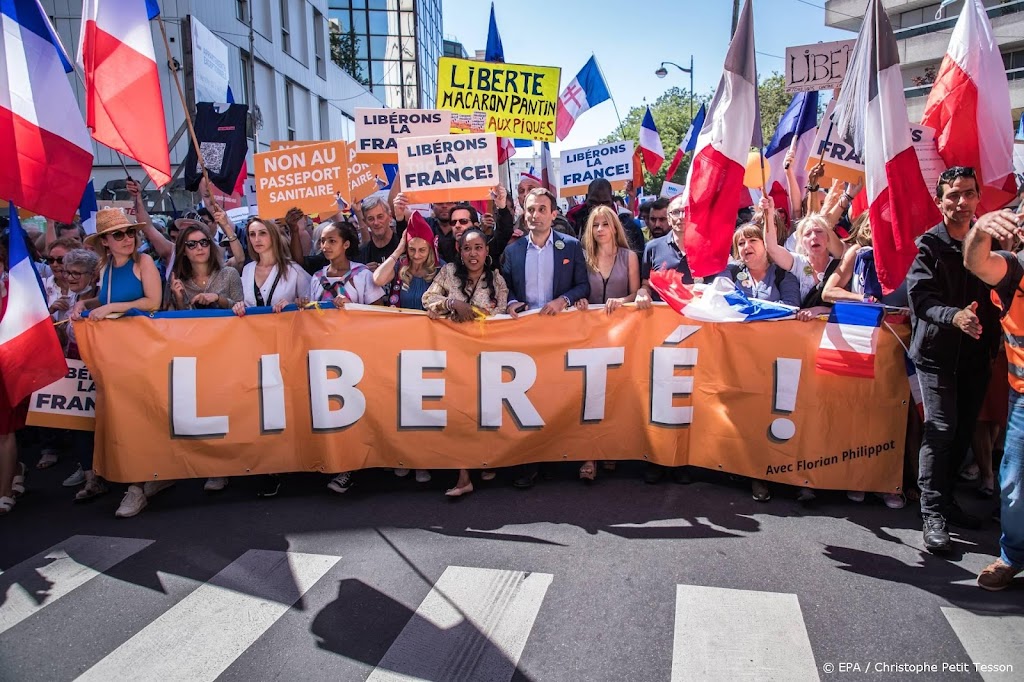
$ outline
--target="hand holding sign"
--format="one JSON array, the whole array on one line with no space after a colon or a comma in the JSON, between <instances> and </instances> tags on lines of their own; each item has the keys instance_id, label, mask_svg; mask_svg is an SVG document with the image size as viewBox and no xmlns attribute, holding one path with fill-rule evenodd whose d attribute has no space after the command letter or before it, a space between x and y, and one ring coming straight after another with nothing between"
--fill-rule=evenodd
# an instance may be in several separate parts
<instances>
[{"instance_id":1,"label":"hand holding sign","mask_svg":"<svg viewBox=\"0 0 1024 682\"><path fill-rule=\"evenodd\" d=\"M408 211L408 200L404 193L399 193L395 198L393 208L393 214L396 221L409 220Z\"/></svg>"},{"instance_id":2,"label":"hand holding sign","mask_svg":"<svg viewBox=\"0 0 1024 682\"><path fill-rule=\"evenodd\" d=\"M491 193L491 197L494 202L495 208L499 210L506 208L508 192L501 184L495 186Z\"/></svg>"}]
</instances>

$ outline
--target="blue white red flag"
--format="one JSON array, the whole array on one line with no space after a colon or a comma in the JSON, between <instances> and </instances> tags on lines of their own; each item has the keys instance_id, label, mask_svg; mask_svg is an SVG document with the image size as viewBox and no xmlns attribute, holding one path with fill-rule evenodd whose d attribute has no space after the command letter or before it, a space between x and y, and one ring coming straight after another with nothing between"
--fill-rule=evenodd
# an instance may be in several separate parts
<instances>
[{"instance_id":1,"label":"blue white red flag","mask_svg":"<svg viewBox=\"0 0 1024 682\"><path fill-rule=\"evenodd\" d=\"M837 302L832 308L821 339L816 359L818 373L865 378L875 378L874 367L879 332L885 310L883 305L849 302Z\"/></svg>"}]
</instances>

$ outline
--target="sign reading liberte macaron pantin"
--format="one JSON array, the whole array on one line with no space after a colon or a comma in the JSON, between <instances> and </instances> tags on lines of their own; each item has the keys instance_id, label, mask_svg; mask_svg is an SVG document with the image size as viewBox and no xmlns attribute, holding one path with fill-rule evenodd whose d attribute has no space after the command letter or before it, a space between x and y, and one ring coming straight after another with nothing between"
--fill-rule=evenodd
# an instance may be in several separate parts
<instances>
[{"instance_id":1,"label":"sign reading liberte macaron pantin","mask_svg":"<svg viewBox=\"0 0 1024 682\"><path fill-rule=\"evenodd\" d=\"M367 162L398 163L398 144L400 139L436 135L446 135L450 133L452 112L437 110L355 108L355 149L359 160Z\"/></svg>"},{"instance_id":2,"label":"sign reading liberte macaron pantin","mask_svg":"<svg viewBox=\"0 0 1024 682\"><path fill-rule=\"evenodd\" d=\"M498 182L497 142L494 133L446 135L401 139L399 145L399 172L403 192L408 200L413 203L484 200L489 198L491 190Z\"/></svg>"}]
</instances>

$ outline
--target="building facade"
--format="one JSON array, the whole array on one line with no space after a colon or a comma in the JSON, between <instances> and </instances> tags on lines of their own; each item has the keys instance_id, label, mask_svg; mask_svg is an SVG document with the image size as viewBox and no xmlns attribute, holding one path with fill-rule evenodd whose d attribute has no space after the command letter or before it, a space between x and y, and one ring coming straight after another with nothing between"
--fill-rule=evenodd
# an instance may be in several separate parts
<instances>
[{"instance_id":1,"label":"building facade","mask_svg":"<svg viewBox=\"0 0 1024 682\"><path fill-rule=\"evenodd\" d=\"M931 86L948 46L949 38L963 4L958 1L946 7L941 18L935 19L940 4L931 0L883 0L883 4L890 19L898 45L909 117L911 121L920 121ZM999 45L1010 88L1011 105L1015 126L1024 111L1024 0L984 0L995 37ZM825 25L858 32L867 6L867 0L826 0Z\"/></svg>"},{"instance_id":2,"label":"building facade","mask_svg":"<svg viewBox=\"0 0 1024 682\"><path fill-rule=\"evenodd\" d=\"M359 75L368 80L368 89L389 108L432 108L436 99L437 63L443 52L442 15L441 0L328 0L328 18L337 25L342 34L354 33L356 41L355 49Z\"/></svg>"},{"instance_id":3,"label":"building facade","mask_svg":"<svg viewBox=\"0 0 1024 682\"><path fill-rule=\"evenodd\" d=\"M354 108L359 107L382 107L380 101L331 61L327 17L327 0L220 0L214 2L195 0L159 0L173 59L182 67L177 71L191 103L194 99L190 22L194 17L226 47L228 80L236 102L253 105L257 126L249 126L250 153L268 150L273 140L309 140L354 139ZM184 111L173 80L159 27L153 21L152 30L161 86L168 137L176 140L170 155L172 173L178 172L188 150ZM94 143L94 181L100 200L126 199L123 189L124 172L117 154L101 144ZM41 0L64 45L72 50L78 45L81 22L81 3L73 0ZM178 208L195 203L199 196L182 191L180 179L172 183L172 200ZM141 168L130 159L124 159L134 178L146 177ZM81 104L85 93L78 78L73 83ZM159 198L156 210L171 208Z\"/></svg>"}]
</instances>

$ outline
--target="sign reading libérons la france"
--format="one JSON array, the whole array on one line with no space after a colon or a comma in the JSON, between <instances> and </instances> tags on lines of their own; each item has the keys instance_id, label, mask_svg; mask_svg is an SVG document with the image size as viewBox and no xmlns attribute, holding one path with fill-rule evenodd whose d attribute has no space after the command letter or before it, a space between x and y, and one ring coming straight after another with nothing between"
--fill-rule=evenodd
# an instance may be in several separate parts
<instances>
[{"instance_id":1,"label":"sign reading lib\u00e9rons la france","mask_svg":"<svg viewBox=\"0 0 1024 682\"><path fill-rule=\"evenodd\" d=\"M438 110L390 109L355 108L355 148L358 159L365 162L398 163L398 140L402 138L449 134L451 126L451 112Z\"/></svg>"},{"instance_id":2,"label":"sign reading lib\u00e9rons la france","mask_svg":"<svg viewBox=\"0 0 1024 682\"><path fill-rule=\"evenodd\" d=\"M555 124L560 74L560 68L514 64L480 62L469 60L441 57L438 66L437 107L454 113L471 115L477 112L486 112L487 118L486 131L502 136L553 142L555 138Z\"/></svg>"},{"instance_id":3,"label":"sign reading lib\u00e9rons la france","mask_svg":"<svg viewBox=\"0 0 1024 682\"><path fill-rule=\"evenodd\" d=\"M618 141L613 143L578 149L562 151L560 155L560 167L559 194L564 197L585 194L588 185L594 180L603 178L610 182L613 189L620 190L625 188L627 183L632 179L633 167L633 143L629 141Z\"/></svg>"},{"instance_id":4,"label":"sign reading lib\u00e9rons la france","mask_svg":"<svg viewBox=\"0 0 1024 682\"><path fill-rule=\"evenodd\" d=\"M401 139L399 146L399 172L404 195L412 202L435 202L488 199L492 187L498 183L498 169L496 136L491 133L478 134L448 135Z\"/></svg>"}]
</instances>

